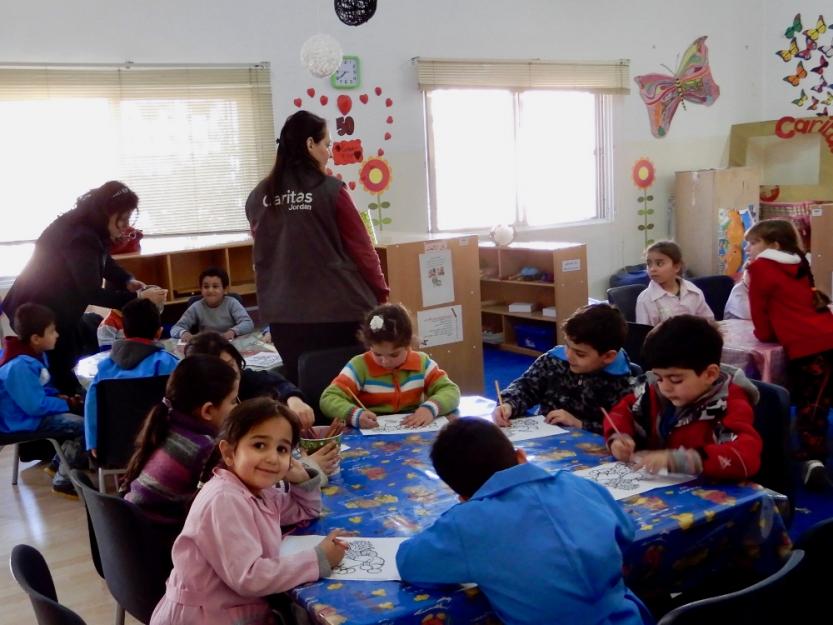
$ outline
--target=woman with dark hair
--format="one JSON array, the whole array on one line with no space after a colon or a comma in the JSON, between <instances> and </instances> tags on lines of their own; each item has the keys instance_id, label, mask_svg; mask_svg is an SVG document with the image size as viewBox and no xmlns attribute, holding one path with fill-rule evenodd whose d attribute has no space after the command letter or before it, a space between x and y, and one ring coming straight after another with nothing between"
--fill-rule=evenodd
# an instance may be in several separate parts
<instances>
[{"instance_id":1,"label":"woman with dark hair","mask_svg":"<svg viewBox=\"0 0 833 625\"><path fill-rule=\"evenodd\" d=\"M272 339L282 357L287 378L298 384L297 366L300 353L357 343L356 333L367 311L386 301L389 293L375 249L343 182L325 173L330 154L330 138L325 119L305 111L298 111L287 119L280 133L275 164L270 174L258 184L248 197L246 211L253 235L259 312L262 320L269 323Z\"/></svg>"},{"instance_id":2,"label":"woman with dark hair","mask_svg":"<svg viewBox=\"0 0 833 625\"><path fill-rule=\"evenodd\" d=\"M13 320L15 310L22 304L32 302L46 306L54 312L59 336L55 349L49 353L49 368L53 384L62 392L73 395L81 389L73 370L81 354L82 343L80 321L88 304L119 309L131 299L146 298L157 304L164 303L167 291L157 288L145 289L146 285L133 277L116 263L109 254L110 245L124 234L138 205L138 196L121 182L110 181L78 198L73 209L61 215L46 228L36 242L33 255L3 300L2 309ZM101 285L105 278L108 282L107 290Z\"/></svg>"}]
</instances>

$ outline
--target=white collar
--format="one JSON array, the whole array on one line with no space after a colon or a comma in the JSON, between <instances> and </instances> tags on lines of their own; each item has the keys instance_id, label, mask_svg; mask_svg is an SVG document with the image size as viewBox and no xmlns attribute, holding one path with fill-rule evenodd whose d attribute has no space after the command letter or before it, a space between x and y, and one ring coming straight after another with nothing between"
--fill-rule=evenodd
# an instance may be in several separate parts
<instances>
[{"instance_id":1,"label":"white collar","mask_svg":"<svg viewBox=\"0 0 833 625\"><path fill-rule=\"evenodd\" d=\"M774 248L767 248L760 253L756 258L756 260L762 258L771 260L778 263L791 265L801 263L801 258L799 255L785 252Z\"/></svg>"},{"instance_id":2,"label":"white collar","mask_svg":"<svg viewBox=\"0 0 833 625\"><path fill-rule=\"evenodd\" d=\"M657 283L653 281L650 281L647 291L651 301L655 301L665 296L683 298L689 291L693 291L698 287L696 287L685 279L678 277L679 285L679 295L674 295L667 291Z\"/></svg>"}]
</instances>

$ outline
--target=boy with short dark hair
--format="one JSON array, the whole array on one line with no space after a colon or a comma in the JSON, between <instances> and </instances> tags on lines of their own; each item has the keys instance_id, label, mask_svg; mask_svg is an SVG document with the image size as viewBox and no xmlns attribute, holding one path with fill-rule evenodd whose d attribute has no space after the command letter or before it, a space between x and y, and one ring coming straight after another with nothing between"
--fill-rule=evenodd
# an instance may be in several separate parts
<instances>
[{"instance_id":1,"label":"boy with short dark hair","mask_svg":"<svg viewBox=\"0 0 833 625\"><path fill-rule=\"evenodd\" d=\"M644 381L614 407L605 423L605 436L612 454L620 461L634 461L652 473L664 470L726 480L740 480L752 477L759 470L762 441L754 426L753 404L758 401L758 391L740 369L720 364L723 342L718 328L709 320L693 315L680 315L662 322L647 335L643 348L643 357L651 370Z\"/></svg>"},{"instance_id":2,"label":"boy with short dark hair","mask_svg":"<svg viewBox=\"0 0 833 625\"><path fill-rule=\"evenodd\" d=\"M209 330L220 333L226 340L231 340L238 336L252 332L254 328L253 321L242 304L235 298L227 295L229 280L227 272L221 268L211 267L200 273L199 281L202 298L190 306L171 330L171 337L188 341L192 336L191 329L196 326L198 332Z\"/></svg>"},{"instance_id":3,"label":"boy with short dark hair","mask_svg":"<svg viewBox=\"0 0 833 625\"><path fill-rule=\"evenodd\" d=\"M603 409L609 409L636 383L627 355L622 348L627 332L627 324L619 310L607 304L601 303L582 307L570 316L562 327L565 337L565 345L559 345L536 359L524 373L501 392L502 405L496 407L493 415L495 423L503 427L509 426L509 419L526 414L527 410L540 403L539 413L546 416L546 422L569 427L580 427L600 434L602 430Z\"/></svg>"},{"instance_id":4,"label":"boy with short dark hair","mask_svg":"<svg viewBox=\"0 0 833 625\"><path fill-rule=\"evenodd\" d=\"M51 385L46 352L53 349L58 338L54 313L48 308L39 304L28 303L20 306L15 311L13 326L18 337L4 337L4 348L0 357L0 433L34 432L45 437L66 439L63 448L68 462L74 467L83 467L85 462L83 436L84 430L83 417L69 411L81 409L83 400L77 396L71 398L61 394ZM70 496L74 496L74 490L66 472L67 467L61 466L53 479L53 491Z\"/></svg>"},{"instance_id":5,"label":"boy with short dark hair","mask_svg":"<svg viewBox=\"0 0 833 625\"><path fill-rule=\"evenodd\" d=\"M179 362L175 356L165 351L162 345L155 341L161 336L162 328L159 310L153 302L147 299L136 299L125 305L122 311L124 326L125 338L115 341L108 357L100 361L96 375L88 390L85 408L85 431L87 448L95 456L97 444L97 385L100 380L150 377L170 374Z\"/></svg>"},{"instance_id":6,"label":"boy with short dark hair","mask_svg":"<svg viewBox=\"0 0 833 625\"><path fill-rule=\"evenodd\" d=\"M459 496L461 503L448 510L429 528L400 544L396 560L403 582L426 585L474 582L481 588L501 622L510 625L538 625L542 623L607 623L619 625L639 625L653 621L639 599L626 587L622 577L623 551L633 539L635 528L631 520L603 486L562 470L552 474L526 461L524 451L515 449L499 428L481 418L459 418L441 429L430 455L436 472ZM520 522L525 530L518 532Z\"/></svg>"}]
</instances>

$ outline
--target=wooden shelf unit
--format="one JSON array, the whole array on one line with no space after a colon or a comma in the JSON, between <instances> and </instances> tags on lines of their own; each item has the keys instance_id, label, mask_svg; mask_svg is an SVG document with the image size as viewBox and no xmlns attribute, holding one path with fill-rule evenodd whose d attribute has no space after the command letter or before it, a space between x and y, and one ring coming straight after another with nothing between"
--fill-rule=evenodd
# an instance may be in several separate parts
<instances>
[{"instance_id":1,"label":"wooden shelf unit","mask_svg":"<svg viewBox=\"0 0 833 625\"><path fill-rule=\"evenodd\" d=\"M584 243L562 242L516 242L502 248L490 242L481 242L479 246L481 277L481 319L483 328L504 333L504 341L498 344L488 343L505 350L535 356L543 352L518 344L514 322L541 327L551 326L553 330L554 344L564 343L560 326L576 309L587 304L588 296L586 247ZM534 267L553 277L553 282L510 280L510 276L518 274L523 267ZM508 305L513 302L531 302L537 305L538 311L530 313L509 312ZM545 316L540 312L541 308L556 306L557 317Z\"/></svg>"}]
</instances>

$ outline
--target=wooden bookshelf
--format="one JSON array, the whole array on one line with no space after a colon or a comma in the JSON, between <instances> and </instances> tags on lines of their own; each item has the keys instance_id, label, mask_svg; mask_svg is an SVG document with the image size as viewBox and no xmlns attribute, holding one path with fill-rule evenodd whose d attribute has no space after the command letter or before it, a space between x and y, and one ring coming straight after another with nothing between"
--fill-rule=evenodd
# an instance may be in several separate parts
<instances>
[{"instance_id":1,"label":"wooden bookshelf","mask_svg":"<svg viewBox=\"0 0 833 625\"><path fill-rule=\"evenodd\" d=\"M563 242L517 242L501 248L490 242L480 242L479 249L481 280L481 322L483 329L503 333L503 341L499 343L486 342L504 350L535 356L540 355L543 351L523 344L518 338L518 323L535 329L537 334L548 336L546 349L564 340L559 326L579 307L586 305L588 297L586 247L583 243ZM518 275L523 267L535 267L548 276L546 280L529 281L511 278ZM532 302L538 310L531 312L509 312L508 307L511 302ZM556 317L542 315L541 308L556 306Z\"/></svg>"}]
</instances>

